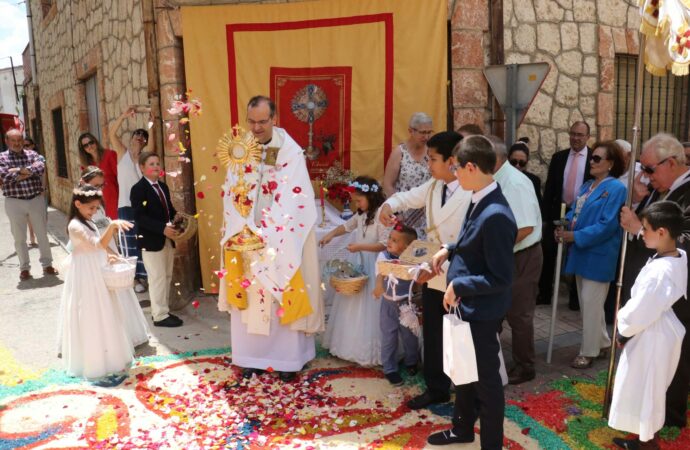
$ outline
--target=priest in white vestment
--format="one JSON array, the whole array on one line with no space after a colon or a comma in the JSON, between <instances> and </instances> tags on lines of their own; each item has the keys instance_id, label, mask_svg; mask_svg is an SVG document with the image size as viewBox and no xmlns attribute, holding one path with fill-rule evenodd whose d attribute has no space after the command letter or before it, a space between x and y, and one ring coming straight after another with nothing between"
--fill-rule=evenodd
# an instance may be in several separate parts
<instances>
[{"instance_id":1,"label":"priest in white vestment","mask_svg":"<svg viewBox=\"0 0 690 450\"><path fill-rule=\"evenodd\" d=\"M223 259L218 308L231 314L231 343L233 364L243 368L244 377L267 370L280 372L281 380L290 381L315 355L314 333L324 331L324 311L321 293L314 228L317 218L314 194L302 148L282 129L275 127L275 106L270 98L259 96L250 99L247 111L248 126L262 149L260 158L243 166L242 171L228 169L224 191L224 216L225 228L221 244ZM253 240L238 237L261 237L262 249L232 251L228 245L239 242L239 247ZM237 190L237 186L246 186L246 191Z\"/></svg>"},{"instance_id":2,"label":"priest in white vestment","mask_svg":"<svg viewBox=\"0 0 690 450\"><path fill-rule=\"evenodd\" d=\"M651 258L638 275L631 291L631 298L619 311L617 317L620 335L630 339L624 345L617 368L608 423L610 427L639 435L639 446L655 440L655 434L664 426L666 391L672 380L679 361L683 337L686 331L672 309L672 305L686 295L687 279L687 256L683 250L678 249L679 256L662 256L658 254ZM651 444L648 448L659 448ZM618 439L622 444L626 440Z\"/></svg>"}]
</instances>

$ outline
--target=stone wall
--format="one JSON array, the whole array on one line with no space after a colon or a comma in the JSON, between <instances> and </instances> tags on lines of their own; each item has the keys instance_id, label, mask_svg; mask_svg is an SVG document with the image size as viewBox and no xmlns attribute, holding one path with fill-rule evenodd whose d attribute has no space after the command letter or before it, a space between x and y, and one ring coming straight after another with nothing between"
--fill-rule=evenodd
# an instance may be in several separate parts
<instances>
[{"instance_id":1,"label":"stone wall","mask_svg":"<svg viewBox=\"0 0 690 450\"><path fill-rule=\"evenodd\" d=\"M108 146L107 130L109 125L131 104L148 104L146 71L141 0L75 0L54 2L51 10L44 16L40 0L31 0L30 5L33 18L33 28L37 66L37 83L39 87L44 144L47 156L48 174L53 205L64 211L68 208L72 185L78 180L81 165L78 159L77 138L83 132L88 131L88 124L85 120L85 101L83 93L83 80L93 75L98 76L100 120L102 135L102 145ZM51 108L63 105L63 125L68 153L69 179L59 178L56 171L55 146ZM129 119L123 126L123 133L146 125L140 117L137 122ZM35 110L29 114L35 118Z\"/></svg>"},{"instance_id":2,"label":"stone wall","mask_svg":"<svg viewBox=\"0 0 690 450\"><path fill-rule=\"evenodd\" d=\"M488 47L490 39L489 30L489 7L488 0L449 0L449 16L451 20L451 61L449 61L452 71L452 92L453 120L456 128L465 124L470 123L481 125L485 130L489 117L489 88L482 71L488 63Z\"/></svg>"},{"instance_id":3,"label":"stone wall","mask_svg":"<svg viewBox=\"0 0 690 450\"><path fill-rule=\"evenodd\" d=\"M529 136L532 156L529 169L544 176L547 165L554 151L569 147L568 130L571 122L584 119L590 124L592 140L612 138L614 53L637 53L637 29L639 25L639 14L636 0L504 0L504 40L506 63L549 62L551 69L532 106L518 132L518 137Z\"/></svg>"}]
</instances>

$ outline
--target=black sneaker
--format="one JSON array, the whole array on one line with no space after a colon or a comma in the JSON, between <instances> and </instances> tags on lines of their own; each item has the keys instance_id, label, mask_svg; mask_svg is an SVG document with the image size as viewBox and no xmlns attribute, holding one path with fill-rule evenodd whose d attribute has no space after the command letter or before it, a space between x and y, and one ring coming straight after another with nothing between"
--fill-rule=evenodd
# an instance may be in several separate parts
<instances>
[{"instance_id":1,"label":"black sneaker","mask_svg":"<svg viewBox=\"0 0 690 450\"><path fill-rule=\"evenodd\" d=\"M441 432L430 435L427 440L428 444L433 445L446 445L456 443L469 443L474 442L474 433L470 436L459 436L454 434L452 430L446 430Z\"/></svg>"},{"instance_id":2,"label":"black sneaker","mask_svg":"<svg viewBox=\"0 0 690 450\"><path fill-rule=\"evenodd\" d=\"M400 386L404 384L403 380L399 373L397 372L393 372L391 373L385 374L386 379L388 380L391 385L396 386Z\"/></svg>"}]
</instances>

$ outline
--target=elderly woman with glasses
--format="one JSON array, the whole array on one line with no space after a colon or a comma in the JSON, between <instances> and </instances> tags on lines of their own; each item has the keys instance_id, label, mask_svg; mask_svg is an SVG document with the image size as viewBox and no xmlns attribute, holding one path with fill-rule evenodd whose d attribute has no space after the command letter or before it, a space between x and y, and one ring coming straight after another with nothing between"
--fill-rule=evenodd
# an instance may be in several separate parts
<instances>
[{"instance_id":1,"label":"elderly woman with glasses","mask_svg":"<svg viewBox=\"0 0 690 450\"><path fill-rule=\"evenodd\" d=\"M78 143L80 162L82 167L94 166L99 168L103 172L104 180L104 184L102 188L103 196L103 201L106 214L110 219L118 219L118 194L119 196L117 165L117 155L115 151L103 148L97 139L93 134L87 132L78 137Z\"/></svg>"},{"instance_id":2,"label":"elderly woman with glasses","mask_svg":"<svg viewBox=\"0 0 690 450\"><path fill-rule=\"evenodd\" d=\"M614 278L622 235L622 231L618 224L618 216L625 201L627 188L617 179L625 170L623 151L613 140L594 144L592 155L589 162L592 179L583 184L570 212L565 216L569 223L567 228L560 226L555 232L557 240L570 244L564 271L575 276L583 322L582 341L579 354L571 363L571 367L581 369L590 367L594 359L603 353L611 343L606 327L604 313L604 304L609 288L609 284Z\"/></svg>"},{"instance_id":3,"label":"elderly woman with glasses","mask_svg":"<svg viewBox=\"0 0 690 450\"><path fill-rule=\"evenodd\" d=\"M542 210L542 204L541 181L537 175L527 171L527 167L529 159L529 138L527 137L520 138L510 147L508 155L508 161L525 175L532 182L537 198L540 210Z\"/></svg>"},{"instance_id":4,"label":"elderly woman with glasses","mask_svg":"<svg viewBox=\"0 0 690 450\"><path fill-rule=\"evenodd\" d=\"M408 127L409 139L393 149L386 164L383 183L383 189L386 197L390 197L397 192L404 192L421 185L432 177L428 167L429 161L427 142L434 132L432 119L427 113L417 112L411 116ZM424 209L406 211L401 217L402 221L407 225L415 229L421 239L426 235L425 231L426 225Z\"/></svg>"}]
</instances>

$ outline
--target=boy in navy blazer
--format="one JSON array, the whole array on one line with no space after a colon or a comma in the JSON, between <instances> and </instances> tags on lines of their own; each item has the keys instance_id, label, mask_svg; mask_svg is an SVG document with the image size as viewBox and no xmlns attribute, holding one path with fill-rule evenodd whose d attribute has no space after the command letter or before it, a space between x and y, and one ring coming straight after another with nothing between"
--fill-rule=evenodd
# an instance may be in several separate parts
<instances>
[{"instance_id":1,"label":"boy in navy blazer","mask_svg":"<svg viewBox=\"0 0 690 450\"><path fill-rule=\"evenodd\" d=\"M447 274L448 286L443 301L446 311L452 306L457 306L463 320L470 324L477 360L478 382L457 386L452 429L433 434L428 439L428 444L437 445L474 442L474 425L479 409L481 448L485 450L502 449L503 439L504 398L502 381L499 372L500 363L498 333L500 325L510 306L513 271L513 249L517 235L516 222L508 204L493 176L496 158L491 142L483 136L470 136L459 143L452 153L457 163L455 173L463 189L472 191L472 201L458 238L457 243L446 246L433 257L433 270L438 274L444 261L451 259Z\"/></svg>"},{"instance_id":2,"label":"boy in navy blazer","mask_svg":"<svg viewBox=\"0 0 690 450\"><path fill-rule=\"evenodd\" d=\"M179 234L172 224L177 214L172 204L168 187L159 178L161 169L159 156L151 152L142 152L139 157L139 163L143 176L131 189L130 194L131 204L135 212L139 235L137 242L142 252L142 258L148 274L150 299L154 326L163 327L179 327L184 323L176 316L169 313L169 294L172 277L174 254L174 238Z\"/></svg>"}]
</instances>

